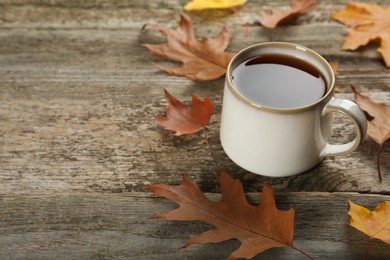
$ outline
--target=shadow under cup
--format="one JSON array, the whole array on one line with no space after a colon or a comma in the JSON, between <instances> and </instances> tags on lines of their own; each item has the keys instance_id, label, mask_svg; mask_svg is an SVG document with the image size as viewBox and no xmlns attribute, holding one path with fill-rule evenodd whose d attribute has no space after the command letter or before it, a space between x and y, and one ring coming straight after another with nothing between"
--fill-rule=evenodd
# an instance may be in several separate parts
<instances>
[{"instance_id":1,"label":"shadow under cup","mask_svg":"<svg viewBox=\"0 0 390 260\"><path fill-rule=\"evenodd\" d=\"M354 102L347 100L334 98L334 74L328 62L317 53L305 47L295 44L279 42L270 42L253 45L238 53L231 61L227 70L224 91L220 133L221 143L227 155L237 164L243 168L254 173L267 176L278 177L294 175L305 171L313 167L327 155L344 155L356 149L365 133L366 123L364 114ZM350 143L339 145L330 145L328 141L331 133L332 112L336 111L346 114L356 126L357 132L357 138Z\"/></svg>"}]
</instances>

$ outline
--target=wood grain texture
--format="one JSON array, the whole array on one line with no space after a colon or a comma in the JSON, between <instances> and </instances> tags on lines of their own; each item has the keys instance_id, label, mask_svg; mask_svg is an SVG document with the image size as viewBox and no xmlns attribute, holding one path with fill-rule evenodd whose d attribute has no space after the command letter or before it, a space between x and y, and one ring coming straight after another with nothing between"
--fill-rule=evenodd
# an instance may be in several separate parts
<instances>
[{"instance_id":1,"label":"wood grain texture","mask_svg":"<svg viewBox=\"0 0 390 260\"><path fill-rule=\"evenodd\" d=\"M156 259L224 259L239 246L239 242L234 240L208 245L196 245L179 250L189 238L210 228L208 224L201 222L182 222L151 219L154 214L176 208L177 206L165 199L152 197L144 193L128 193L126 194L69 194L42 196L6 196L1 198L2 209L0 213L0 246L3 259ZM296 213L294 245L305 251L316 259L360 259L364 253L367 237L347 224L349 220L347 199L372 209L383 200L388 200L390 196L376 195L364 195L353 193L276 193L277 208L286 210L293 207ZM259 255L254 259L307 259L300 253L290 248L276 248ZM368 259L385 259L390 253L390 247L379 240L374 240ZM259 200L259 193L252 193L247 195L251 203L257 204ZM219 194L207 194L210 200L219 200Z\"/></svg>"},{"instance_id":2,"label":"wood grain texture","mask_svg":"<svg viewBox=\"0 0 390 260\"><path fill-rule=\"evenodd\" d=\"M150 0L88 0L0 0L0 259L162 259L223 259L240 244L236 240L220 244L196 246L177 251L189 237L210 227L198 222L183 223L149 219L153 214L174 208L173 204L143 192L143 186L156 183L178 184L184 174L196 182L210 198L217 199L219 190L218 175L221 168L242 181L247 192L259 191L265 181L278 191L277 204L282 208L294 207L297 212L295 243L317 259L361 259L367 238L347 225L348 198L371 209L384 200L390 200L390 146L387 142L383 148L381 167L384 179L381 184L377 179L375 162L378 146L368 137L360 148L349 156L329 157L310 171L294 177L273 179L254 175L236 166L225 154L219 142L219 128L224 79L197 84L185 78L170 77L156 68L155 63L173 66L178 64L153 57L140 44L165 42L153 25L158 23L169 28L176 28L185 0L154 1ZM295 19L292 24L271 30L261 27L257 21L260 11L272 5L288 6L289 1L282 0L268 1L250 1L238 10L249 23L251 34L247 37L239 19L229 10L209 10L189 13L193 20L196 37L215 37L225 23L234 36L228 51L236 52L251 44L267 41L290 41L310 47L328 59L340 63L337 77L338 97L352 99L351 85L381 102L390 103L390 74L376 50L378 46L374 43L353 52L340 51L347 28L329 18L330 13L345 7L347 0L322 1L318 8ZM164 88L189 105L191 95L209 96L215 105L215 112L207 129L201 133L178 138L160 128L154 121L154 116L164 114L166 103L163 96ZM354 137L353 125L341 115L336 114L334 124L333 142L346 142ZM273 249L255 259L305 259L302 255L291 249ZM383 259L390 256L389 246L377 241L371 250L370 259ZM251 193L251 198L255 203L259 198ZM379 4L388 5L387 1L381 0Z\"/></svg>"},{"instance_id":3,"label":"wood grain texture","mask_svg":"<svg viewBox=\"0 0 390 260\"><path fill-rule=\"evenodd\" d=\"M1 114L0 178L7 181L0 194L48 194L67 191L106 192L141 191L144 185L158 182L177 183L183 174L189 175L199 181L207 191L215 191L216 176L220 168L224 168L247 183L257 187L265 179L241 170L228 159L220 146L218 133L220 116L223 79L205 83L194 83L185 78L169 77L154 66L154 62L165 62L151 56L140 44L147 42L163 42L164 38L149 24L161 23L168 27L175 27L177 22L167 12L178 18L181 2L170 1L160 8L162 12L155 17L155 2L132 1L115 5L109 1L84 4L82 0L69 3L37 1L27 2L3 2L0 36L2 44L0 48ZM251 36L245 37L239 21L227 11L217 11L214 18L210 18L211 11L191 13L194 20L196 35L213 37L221 28L223 22L230 25L234 38L229 49L236 51L250 44L271 40L299 42L316 50L330 60L339 62L338 87L345 93L338 96L353 99L349 86L353 85L382 102L390 102L389 85L390 75L371 46L360 52L347 52L339 51L344 27L326 17L341 5L337 5L321 5L316 11L300 18L292 25L269 30L253 24ZM358 151L347 157L327 158L322 164L303 175L296 177L270 180L273 185L294 191L355 191L381 193L388 193L389 179L386 175L389 171L389 146L385 145L382 155L384 182L379 185L376 175L375 163L376 145L369 139ZM183 139L177 138L159 128L153 120L155 115L164 113L163 87L187 103L192 93L202 96L208 94L216 105L216 111L208 130L209 144L202 144L202 134ZM336 119L335 139L346 140L353 131L343 118ZM253 2L240 8L240 13L249 17L254 16L256 7ZM110 19L120 19L108 27L101 27L101 24L110 24ZM148 24L144 30L140 31L143 24Z\"/></svg>"}]
</instances>

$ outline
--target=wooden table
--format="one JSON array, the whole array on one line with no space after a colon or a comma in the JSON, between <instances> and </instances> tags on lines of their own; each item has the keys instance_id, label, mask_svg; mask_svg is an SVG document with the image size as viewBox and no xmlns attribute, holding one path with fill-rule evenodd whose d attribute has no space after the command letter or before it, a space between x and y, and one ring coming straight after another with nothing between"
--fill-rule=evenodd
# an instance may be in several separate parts
<instances>
[{"instance_id":1,"label":"wooden table","mask_svg":"<svg viewBox=\"0 0 390 260\"><path fill-rule=\"evenodd\" d=\"M150 219L153 214L176 208L175 204L163 198L157 198L144 190L143 186L158 183L179 184L184 174L196 182L210 199L217 199L219 191L218 174L221 167L241 181L251 201L257 203L264 182L270 183L275 190L277 207L281 209L296 208L295 244L316 259L361 259L369 238L348 225L348 199L371 209L390 198L390 144L385 144L382 154L383 183L378 182L375 159L378 146L368 137L358 150L345 157L329 157L312 170L297 176L286 178L270 178L258 176L241 169L226 156L218 140L224 78L202 83L195 83L185 78L168 76L156 68L155 63L171 66L176 64L151 56L140 44L164 42L164 38L151 25L158 23L169 28L175 28L186 0L61 1L37 0L0 0L0 259L225 259L240 243L233 240L213 245L196 245L178 251L189 237L206 230L211 226L201 222L180 222ZM239 19L229 10L214 10L188 13L193 18L196 36L214 37L226 23L234 36L228 50L235 52L254 43L269 41L285 41L299 43L317 51L330 61L340 63L337 77L338 97L354 99L350 85L381 102L390 103L390 71L376 51L377 45L371 44L354 52L342 51L340 46L346 33L346 27L329 18L331 13L345 7L347 0L324 1L318 8L297 18L292 24L269 30L256 23L259 13L268 1L250 1L238 10L250 24L251 34L247 37ZM215 106L215 112L207 129L208 143L203 142L204 133L178 138L155 124L154 115L164 114L166 103L163 94L164 88L189 105L191 94L200 96L209 95ZM353 126L343 116L335 115L334 140L342 142L353 138ZM291 248L276 248L259 255L255 259L308 259ZM374 240L368 259L390 259L390 245ZM272 4L288 6L288 0L275 0ZM383 7L389 4L387 0L379 0Z\"/></svg>"}]
</instances>

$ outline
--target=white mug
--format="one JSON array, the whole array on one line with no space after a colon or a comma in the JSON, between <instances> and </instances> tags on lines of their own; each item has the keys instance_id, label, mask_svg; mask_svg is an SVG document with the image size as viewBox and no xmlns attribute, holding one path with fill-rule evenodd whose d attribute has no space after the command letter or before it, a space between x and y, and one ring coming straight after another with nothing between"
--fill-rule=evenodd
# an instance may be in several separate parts
<instances>
[{"instance_id":1,"label":"white mug","mask_svg":"<svg viewBox=\"0 0 390 260\"><path fill-rule=\"evenodd\" d=\"M263 176L278 177L290 176L304 172L310 169L320 162L325 156L344 155L354 151L364 139L367 127L367 121L365 115L355 102L344 99L334 98L335 88L334 84L335 80L334 72L328 62L320 55L312 50L296 44L279 42L268 42L254 45L241 51L233 57L228 66L226 75L223 99L220 132L220 138L222 146L227 155L239 166L249 171ZM250 86L237 86L232 72L241 64L256 57L270 54L282 55L295 60L301 60L310 64L320 72L327 87L321 98L303 106L293 107L276 107L262 104L253 100L250 93L258 91ZM353 122L356 129L356 138L351 142L344 144L328 144L331 133L332 112L339 112L346 115ZM261 88L261 81L257 87Z\"/></svg>"}]
</instances>

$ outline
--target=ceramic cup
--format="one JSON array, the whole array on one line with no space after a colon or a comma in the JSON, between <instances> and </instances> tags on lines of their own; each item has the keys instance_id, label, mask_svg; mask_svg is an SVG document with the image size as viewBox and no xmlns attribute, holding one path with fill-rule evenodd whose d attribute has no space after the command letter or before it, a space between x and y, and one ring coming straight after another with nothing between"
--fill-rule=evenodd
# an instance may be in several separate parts
<instances>
[{"instance_id":1,"label":"ceramic cup","mask_svg":"<svg viewBox=\"0 0 390 260\"><path fill-rule=\"evenodd\" d=\"M334 97L335 88L334 84L335 80L334 72L328 62L320 55L314 51L296 44L279 42L269 42L253 45L243 50L234 56L227 69L224 91L220 131L221 143L226 154L239 166L251 172L261 175L273 177L281 177L295 175L306 171L313 167L326 156L345 155L355 150L363 140L367 129L366 117L357 104L349 100ZM269 54L275 54L302 60L316 68L322 75L327 87L323 96L317 100L304 106L284 108L274 107L255 102L248 95L243 93L247 86L235 86L236 79L232 79L234 70L240 64L253 58ZM353 141L343 144L329 144L328 140L331 135L332 112L338 112L347 116L353 123L356 129L356 137ZM261 81L260 83L256 87L261 88Z\"/></svg>"}]
</instances>

